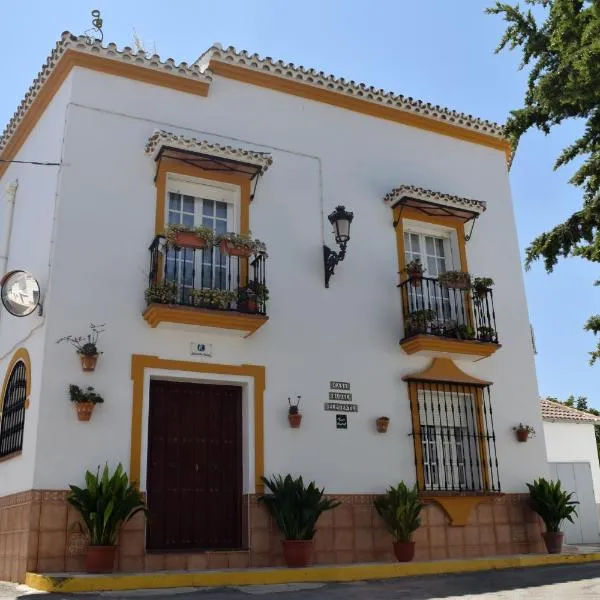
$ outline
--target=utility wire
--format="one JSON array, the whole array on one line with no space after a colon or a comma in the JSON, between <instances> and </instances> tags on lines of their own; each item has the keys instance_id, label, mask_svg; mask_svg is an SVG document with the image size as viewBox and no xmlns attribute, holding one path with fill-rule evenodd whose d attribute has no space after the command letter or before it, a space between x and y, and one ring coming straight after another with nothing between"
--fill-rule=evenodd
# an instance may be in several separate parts
<instances>
[{"instance_id":1,"label":"utility wire","mask_svg":"<svg viewBox=\"0 0 600 600\"><path fill-rule=\"evenodd\" d=\"M51 162L28 161L14 160L8 160L0 159L0 163L9 163L28 164L42 166L61 166L61 163Z\"/></svg>"}]
</instances>

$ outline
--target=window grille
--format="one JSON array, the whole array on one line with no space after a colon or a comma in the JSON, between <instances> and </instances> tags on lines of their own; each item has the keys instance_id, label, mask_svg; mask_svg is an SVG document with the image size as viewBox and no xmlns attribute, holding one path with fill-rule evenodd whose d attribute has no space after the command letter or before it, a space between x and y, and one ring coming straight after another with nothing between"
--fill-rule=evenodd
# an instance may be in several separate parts
<instances>
[{"instance_id":1,"label":"window grille","mask_svg":"<svg viewBox=\"0 0 600 600\"><path fill-rule=\"evenodd\" d=\"M1 458L22 450L25 419L26 400L27 388L27 376L25 364L20 360L14 367L10 375L3 399L2 408L0 415L0 458Z\"/></svg>"}]
</instances>

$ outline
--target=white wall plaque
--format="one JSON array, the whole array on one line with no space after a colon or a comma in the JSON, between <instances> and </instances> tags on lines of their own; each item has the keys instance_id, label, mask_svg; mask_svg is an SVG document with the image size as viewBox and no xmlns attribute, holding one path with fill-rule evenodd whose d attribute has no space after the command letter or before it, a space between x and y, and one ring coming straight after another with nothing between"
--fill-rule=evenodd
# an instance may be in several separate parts
<instances>
[{"instance_id":1,"label":"white wall plaque","mask_svg":"<svg viewBox=\"0 0 600 600\"><path fill-rule=\"evenodd\" d=\"M192 341L190 352L191 355L208 356L208 357L212 356L212 344L196 343Z\"/></svg>"}]
</instances>

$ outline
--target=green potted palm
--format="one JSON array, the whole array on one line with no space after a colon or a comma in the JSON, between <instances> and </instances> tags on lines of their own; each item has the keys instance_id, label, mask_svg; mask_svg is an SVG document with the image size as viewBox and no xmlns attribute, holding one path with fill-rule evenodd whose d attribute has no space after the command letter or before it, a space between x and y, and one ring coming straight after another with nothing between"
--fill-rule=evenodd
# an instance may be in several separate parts
<instances>
[{"instance_id":1,"label":"green potted palm","mask_svg":"<svg viewBox=\"0 0 600 600\"><path fill-rule=\"evenodd\" d=\"M423 506L419 498L417 487L409 488L404 482L400 482L396 487L391 486L387 489L385 494L375 499L374 504L376 511L383 521L387 530L394 537L393 549L398 562L408 562L413 560L415 552L415 544L412 540L412 536L421 524L420 514Z\"/></svg>"},{"instance_id":2,"label":"green potted palm","mask_svg":"<svg viewBox=\"0 0 600 600\"><path fill-rule=\"evenodd\" d=\"M259 497L259 501L264 503L276 522L284 538L282 542L285 563L289 567L306 567L312 563L313 547L313 539L316 532L316 523L323 512L336 508L341 502L324 497L324 488L319 489L313 481L306 487L301 476L295 479L289 474L284 477L280 475L270 478L261 478L269 493Z\"/></svg>"},{"instance_id":3,"label":"green potted palm","mask_svg":"<svg viewBox=\"0 0 600 600\"><path fill-rule=\"evenodd\" d=\"M569 493L562 489L560 481L549 481L543 478L539 478L532 483L526 483L529 490L529 502L531 509L539 515L545 524L546 531L542 534L548 553L553 554L561 553L564 539L564 533L560 531L560 525L565 520L573 523L573 516L579 516L575 507L579 502L572 500L573 492Z\"/></svg>"},{"instance_id":4,"label":"green potted palm","mask_svg":"<svg viewBox=\"0 0 600 600\"><path fill-rule=\"evenodd\" d=\"M80 514L88 531L90 541L85 554L85 570L90 573L113 572L116 552L116 542L121 526L139 512L147 513L147 508L142 495L135 485L129 482L128 477L120 463L112 475L107 464L100 475L100 466L95 475L88 470L85 475L85 488L71 485L67 500Z\"/></svg>"}]
</instances>

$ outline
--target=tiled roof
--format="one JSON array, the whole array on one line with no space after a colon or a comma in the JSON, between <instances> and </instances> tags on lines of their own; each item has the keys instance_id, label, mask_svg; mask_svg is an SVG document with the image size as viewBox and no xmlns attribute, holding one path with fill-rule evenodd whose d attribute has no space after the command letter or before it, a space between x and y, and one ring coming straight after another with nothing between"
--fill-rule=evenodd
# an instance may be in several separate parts
<instances>
[{"instance_id":1,"label":"tiled roof","mask_svg":"<svg viewBox=\"0 0 600 600\"><path fill-rule=\"evenodd\" d=\"M203 69L207 68L211 60L231 64L251 70L269 74L285 79L310 85L314 87L361 99L375 104L382 105L460 127L468 130L477 131L501 139L505 138L503 125L409 97L340 78L314 70L281 61L276 61L269 57L262 58L257 54L249 54L246 50L238 51L232 46L225 49L219 44L215 44L195 62Z\"/></svg>"},{"instance_id":2,"label":"tiled roof","mask_svg":"<svg viewBox=\"0 0 600 600\"><path fill-rule=\"evenodd\" d=\"M565 406L559 403L546 399L540 399L543 420L551 422L563 422L586 423L600 424L600 417L591 414L574 408Z\"/></svg>"},{"instance_id":3,"label":"tiled roof","mask_svg":"<svg viewBox=\"0 0 600 600\"><path fill-rule=\"evenodd\" d=\"M409 186L405 185L394 189L384 197L384 201L388 202L393 205L404 198L411 198L431 203L462 208L466 208L480 214L486 210L486 202L439 192L414 186Z\"/></svg>"},{"instance_id":4,"label":"tiled roof","mask_svg":"<svg viewBox=\"0 0 600 600\"><path fill-rule=\"evenodd\" d=\"M170 58L163 61L156 54L148 58L143 50L137 52L126 46L120 51L113 42L104 47L98 40L91 42L87 36L76 36L68 32L64 32L34 80L27 93L0 137L0 153L1 153L38 95L44 84L59 63L67 50L71 50L110 59L119 62L134 65L143 68L201 82L210 83L211 79L211 74L205 70L203 72L198 65L189 65L184 62L177 64Z\"/></svg>"},{"instance_id":5,"label":"tiled roof","mask_svg":"<svg viewBox=\"0 0 600 600\"><path fill-rule=\"evenodd\" d=\"M155 157L162 146L167 146L173 148L204 154L254 165L260 167L260 174L264 173L272 163L272 158L270 154L266 153L256 152L230 146L225 146L203 140L189 138L170 132L162 130L155 130L146 145L145 152Z\"/></svg>"}]
</instances>

